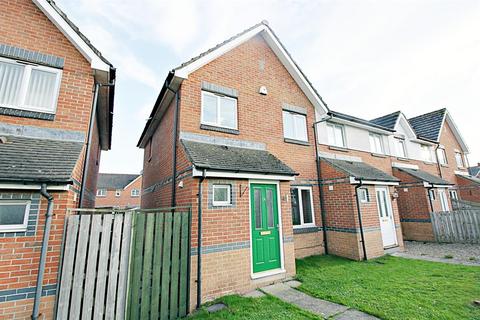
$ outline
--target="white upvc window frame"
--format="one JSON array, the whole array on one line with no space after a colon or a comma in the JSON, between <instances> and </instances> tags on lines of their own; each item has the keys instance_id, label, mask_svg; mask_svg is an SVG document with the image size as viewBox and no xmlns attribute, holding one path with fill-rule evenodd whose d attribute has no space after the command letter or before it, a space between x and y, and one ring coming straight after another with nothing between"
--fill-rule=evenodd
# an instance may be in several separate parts
<instances>
[{"instance_id":1,"label":"white upvc window frame","mask_svg":"<svg viewBox=\"0 0 480 320\"><path fill-rule=\"evenodd\" d=\"M299 113L287 110L282 110L282 116L283 126L284 138L294 140L305 142L308 142L308 131L307 118L306 114ZM286 131L287 133L285 119L286 114L288 116L296 117L300 117L305 120L304 121L305 126L304 130L305 134L305 137L300 137L300 131L296 124L296 123L293 118L292 120L294 136L287 136Z\"/></svg>"},{"instance_id":2,"label":"white upvc window frame","mask_svg":"<svg viewBox=\"0 0 480 320\"><path fill-rule=\"evenodd\" d=\"M232 186L229 184L213 184L212 189L212 206L229 206L232 204L231 201L231 196ZM220 189L227 188L227 200L225 201L219 201L215 200L215 193L216 189Z\"/></svg>"},{"instance_id":3,"label":"white upvc window frame","mask_svg":"<svg viewBox=\"0 0 480 320\"><path fill-rule=\"evenodd\" d=\"M433 162L432 151L431 153L431 148L430 146L425 144L421 144L420 146L421 150L421 156L423 161L432 163Z\"/></svg>"},{"instance_id":4,"label":"white upvc window frame","mask_svg":"<svg viewBox=\"0 0 480 320\"><path fill-rule=\"evenodd\" d=\"M370 197L369 193L368 188L359 188L358 191L359 191L358 193L359 201L362 203L366 203L370 202Z\"/></svg>"},{"instance_id":5,"label":"white upvc window frame","mask_svg":"<svg viewBox=\"0 0 480 320\"><path fill-rule=\"evenodd\" d=\"M447 165L448 163L447 155L446 154L446 150L444 148L440 147L438 147L436 152L437 152L438 161L440 165Z\"/></svg>"},{"instance_id":6,"label":"white upvc window frame","mask_svg":"<svg viewBox=\"0 0 480 320\"><path fill-rule=\"evenodd\" d=\"M456 151L455 154L455 158L456 164L458 168L465 168L465 162L463 158L463 156L461 152Z\"/></svg>"},{"instance_id":7,"label":"white upvc window frame","mask_svg":"<svg viewBox=\"0 0 480 320\"><path fill-rule=\"evenodd\" d=\"M122 189L116 189L115 192L115 197L120 197L122 192Z\"/></svg>"},{"instance_id":8,"label":"white upvc window frame","mask_svg":"<svg viewBox=\"0 0 480 320\"><path fill-rule=\"evenodd\" d=\"M98 187L96 196L99 197L106 197L107 191L105 188L99 188Z\"/></svg>"},{"instance_id":9,"label":"white upvc window frame","mask_svg":"<svg viewBox=\"0 0 480 320\"><path fill-rule=\"evenodd\" d=\"M441 204L442 210L443 212L447 212L450 211L449 205L448 203L448 199L446 191L443 189L439 189L438 191L439 199Z\"/></svg>"},{"instance_id":10,"label":"white upvc window frame","mask_svg":"<svg viewBox=\"0 0 480 320\"><path fill-rule=\"evenodd\" d=\"M450 192L449 192L451 200L458 200L458 194L457 190L450 190Z\"/></svg>"},{"instance_id":11,"label":"white upvc window frame","mask_svg":"<svg viewBox=\"0 0 480 320\"><path fill-rule=\"evenodd\" d=\"M408 158L407 150L406 146L406 142L404 138L394 137L395 151L397 157L404 158Z\"/></svg>"},{"instance_id":12,"label":"white upvc window frame","mask_svg":"<svg viewBox=\"0 0 480 320\"><path fill-rule=\"evenodd\" d=\"M133 197L139 197L140 195L140 190L135 188L133 189L132 189L130 194L132 198Z\"/></svg>"},{"instance_id":13,"label":"white upvc window frame","mask_svg":"<svg viewBox=\"0 0 480 320\"><path fill-rule=\"evenodd\" d=\"M327 134L329 145L337 147L346 148L345 127L344 125L333 123L327 123ZM338 132L336 130L340 129L341 136L339 137L334 133ZM340 142L340 144L338 140L342 140Z\"/></svg>"},{"instance_id":14,"label":"white upvc window frame","mask_svg":"<svg viewBox=\"0 0 480 320\"><path fill-rule=\"evenodd\" d=\"M430 200L434 201L436 199L435 190L433 189L429 189L428 192Z\"/></svg>"},{"instance_id":15,"label":"white upvc window frame","mask_svg":"<svg viewBox=\"0 0 480 320\"><path fill-rule=\"evenodd\" d=\"M316 226L315 221L315 217L313 201L313 192L311 187L303 186L293 186L292 189L297 189L298 191L298 200L297 198L300 218L300 224L298 225L293 225L293 220L292 222L293 228L296 229L306 228L310 227L314 227ZM311 214L312 222L310 223L304 223L303 206L303 200L301 194L302 189L303 190L307 190L310 194L310 198Z\"/></svg>"},{"instance_id":16,"label":"white upvc window frame","mask_svg":"<svg viewBox=\"0 0 480 320\"><path fill-rule=\"evenodd\" d=\"M377 154L385 154L385 148L383 138L383 136L377 133L369 132L369 139L371 152ZM378 138L380 149L380 151L377 150L375 140Z\"/></svg>"},{"instance_id":17,"label":"white upvc window frame","mask_svg":"<svg viewBox=\"0 0 480 320\"><path fill-rule=\"evenodd\" d=\"M202 90L201 93L201 124L217 127L230 129L234 130L238 130L238 102L237 98L235 98ZM235 102L235 126L231 127L220 124L219 117L221 105L221 100L223 99L230 100ZM217 117L216 122L209 122L204 120L204 98L206 95L214 97L217 99L216 108L217 113Z\"/></svg>"},{"instance_id":18,"label":"white upvc window frame","mask_svg":"<svg viewBox=\"0 0 480 320\"><path fill-rule=\"evenodd\" d=\"M17 205L25 205L24 219L22 224L8 225L0 225L0 232L23 232L27 230L30 207L31 202L28 200L1 200L0 202L0 206Z\"/></svg>"},{"instance_id":19,"label":"white upvc window frame","mask_svg":"<svg viewBox=\"0 0 480 320\"><path fill-rule=\"evenodd\" d=\"M16 60L0 57L0 62L24 66L24 71L22 77L22 82L19 96L19 100L17 105L0 105L2 107L14 109L18 109L37 112L47 113L51 114L55 114L56 112L62 76L62 70L60 69L43 66L26 62L20 62ZM54 91L54 95L52 105L50 108L47 108L35 106L29 106L25 105L25 101L27 96L28 88L32 71L33 70L38 70L46 72L53 73L56 75L56 81Z\"/></svg>"}]
</instances>

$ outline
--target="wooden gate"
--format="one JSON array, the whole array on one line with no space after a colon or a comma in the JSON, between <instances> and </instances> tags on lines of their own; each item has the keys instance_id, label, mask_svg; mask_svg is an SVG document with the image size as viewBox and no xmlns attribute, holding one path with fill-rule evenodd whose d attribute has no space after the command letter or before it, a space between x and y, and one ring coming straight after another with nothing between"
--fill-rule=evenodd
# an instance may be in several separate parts
<instances>
[{"instance_id":1,"label":"wooden gate","mask_svg":"<svg viewBox=\"0 0 480 320\"><path fill-rule=\"evenodd\" d=\"M470 209L461 209L447 212L437 212L431 213L431 217L432 225L436 241L438 242L455 243L480 243L480 210Z\"/></svg>"},{"instance_id":2,"label":"wooden gate","mask_svg":"<svg viewBox=\"0 0 480 320\"><path fill-rule=\"evenodd\" d=\"M191 216L189 208L164 210L71 210L72 214L67 215L65 222L65 231L56 309L56 319L174 319L187 315L189 300L190 230L190 222Z\"/></svg>"}]
</instances>

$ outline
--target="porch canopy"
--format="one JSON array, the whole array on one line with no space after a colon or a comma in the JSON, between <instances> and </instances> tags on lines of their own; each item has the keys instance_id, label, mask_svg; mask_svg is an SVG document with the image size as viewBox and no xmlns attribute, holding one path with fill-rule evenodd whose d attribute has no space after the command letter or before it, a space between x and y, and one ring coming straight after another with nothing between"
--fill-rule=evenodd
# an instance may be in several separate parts
<instances>
[{"instance_id":1,"label":"porch canopy","mask_svg":"<svg viewBox=\"0 0 480 320\"><path fill-rule=\"evenodd\" d=\"M406 173L410 175L418 180L423 182L425 187L443 187L445 188L450 186L454 184L441 178L437 176L424 171L418 169L408 168L394 167L398 170Z\"/></svg>"},{"instance_id":2,"label":"porch canopy","mask_svg":"<svg viewBox=\"0 0 480 320\"><path fill-rule=\"evenodd\" d=\"M294 180L294 176L298 175L295 171L269 152L265 150L253 149L216 144L211 144L181 139L181 140L190 162L194 165L193 176L220 177L257 179L284 180Z\"/></svg>"},{"instance_id":3,"label":"porch canopy","mask_svg":"<svg viewBox=\"0 0 480 320\"><path fill-rule=\"evenodd\" d=\"M360 181L364 184L375 184L394 185L398 185L399 179L380 170L370 165L363 162L334 159L326 158L322 157L320 161L324 161L336 169L349 175L351 184L361 183Z\"/></svg>"}]
</instances>

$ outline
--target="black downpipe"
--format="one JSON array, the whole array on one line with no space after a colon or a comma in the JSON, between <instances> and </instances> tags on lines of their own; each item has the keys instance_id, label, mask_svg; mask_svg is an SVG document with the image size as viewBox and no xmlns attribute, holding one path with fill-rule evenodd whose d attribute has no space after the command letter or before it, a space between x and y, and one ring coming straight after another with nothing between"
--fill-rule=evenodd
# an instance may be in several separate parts
<instances>
[{"instance_id":1,"label":"black downpipe","mask_svg":"<svg viewBox=\"0 0 480 320\"><path fill-rule=\"evenodd\" d=\"M437 162L437 166L439 173L440 178L443 178L442 170L441 169L441 165L439 161L438 152L438 150L440 146L438 143L435 149L435 155Z\"/></svg>"},{"instance_id":2,"label":"black downpipe","mask_svg":"<svg viewBox=\"0 0 480 320\"><path fill-rule=\"evenodd\" d=\"M318 123L325 121L331 118L331 116L316 122L313 125L314 134L315 150L316 167L317 175L317 182L319 191L320 201L321 214L322 224L323 239L324 249L326 256L328 253L328 246L326 224L326 214L324 202L324 194L321 181L321 167L320 158L318 154L318 144L317 129L316 127Z\"/></svg>"},{"instance_id":3,"label":"black downpipe","mask_svg":"<svg viewBox=\"0 0 480 320\"><path fill-rule=\"evenodd\" d=\"M199 309L201 305L201 296L202 292L201 288L202 282L201 274L202 260L201 256L202 252L202 195L202 184L205 179L206 172L204 168L202 177L199 179L198 202L198 213L197 248L197 305L197 309Z\"/></svg>"},{"instance_id":4,"label":"black downpipe","mask_svg":"<svg viewBox=\"0 0 480 320\"><path fill-rule=\"evenodd\" d=\"M177 155L176 155L178 135L178 128L179 106L179 95L178 90L175 92L169 88L168 89L175 93L176 103L174 114L173 143L173 158L172 162L173 167L172 172L172 182L171 189L172 187L171 206L172 208L176 206L176 187L177 165Z\"/></svg>"},{"instance_id":5,"label":"black downpipe","mask_svg":"<svg viewBox=\"0 0 480 320\"><path fill-rule=\"evenodd\" d=\"M86 181L87 171L89 167L89 163L91 150L91 146L92 136L97 107L98 101L98 96L100 84L96 82L94 90L94 96L92 104L92 108L90 118L86 147L85 157L83 169L82 174L82 185L80 190L79 199L79 208L83 208L83 203L86 186L85 179Z\"/></svg>"},{"instance_id":6,"label":"black downpipe","mask_svg":"<svg viewBox=\"0 0 480 320\"><path fill-rule=\"evenodd\" d=\"M359 199L358 194L358 189L363 185L363 181L361 179L359 184L355 186L355 194L357 210L358 217L361 237L362 246L363 254L363 260L367 260L367 254L366 250L364 233L363 226L361 211Z\"/></svg>"},{"instance_id":7,"label":"black downpipe","mask_svg":"<svg viewBox=\"0 0 480 320\"><path fill-rule=\"evenodd\" d=\"M38 270L36 288L32 316L31 315L32 320L37 320L39 316L40 301L42 293L42 287L44 275L47 254L48 248L48 244L52 218L53 214L53 196L47 192L47 188L46 184L42 184L40 192L41 196L47 199L48 203L44 228L42 244L40 258Z\"/></svg>"}]
</instances>

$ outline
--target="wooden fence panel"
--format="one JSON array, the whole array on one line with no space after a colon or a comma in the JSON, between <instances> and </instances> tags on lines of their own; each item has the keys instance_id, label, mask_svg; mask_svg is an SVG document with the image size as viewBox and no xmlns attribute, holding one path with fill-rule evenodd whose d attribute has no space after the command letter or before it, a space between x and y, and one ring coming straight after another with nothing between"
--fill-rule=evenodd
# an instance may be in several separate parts
<instances>
[{"instance_id":1,"label":"wooden fence panel","mask_svg":"<svg viewBox=\"0 0 480 320\"><path fill-rule=\"evenodd\" d=\"M480 243L480 210L474 209L459 209L454 211L444 212L437 212L431 213L432 226L435 236L436 242L455 243Z\"/></svg>"}]
</instances>

